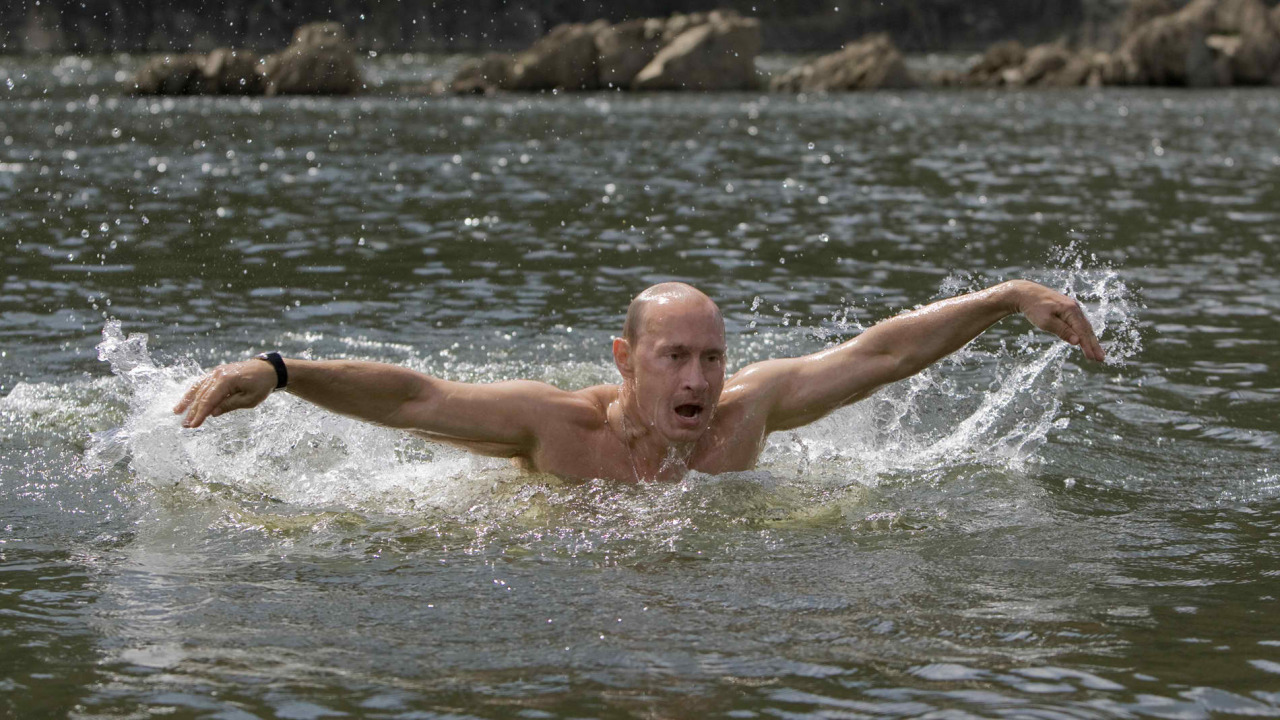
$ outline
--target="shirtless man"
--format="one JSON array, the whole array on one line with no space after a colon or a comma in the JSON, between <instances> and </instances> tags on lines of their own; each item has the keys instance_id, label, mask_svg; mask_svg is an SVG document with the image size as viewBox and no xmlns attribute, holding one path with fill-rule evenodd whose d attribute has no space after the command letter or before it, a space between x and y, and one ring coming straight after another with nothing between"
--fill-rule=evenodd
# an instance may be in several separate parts
<instances>
[{"instance_id":1,"label":"shirtless man","mask_svg":"<svg viewBox=\"0 0 1280 720\"><path fill-rule=\"evenodd\" d=\"M192 386L174 409L188 429L229 411L258 406L284 381L289 392L331 411L463 447L480 454L511 458L528 470L575 478L601 478L635 482L680 480L689 469L712 474L753 468L769 433L802 426L868 396L883 385L909 377L968 343L1003 317L1020 312L1035 325L1081 348L1087 358L1101 362L1105 354L1078 303L1032 281L1010 281L988 289L940 301L879 323L845 343L804 357L768 360L745 367L726 380L726 345L722 312L708 296L684 283L663 283L644 290L630 303L622 336L613 341L612 352L623 383L568 391L541 382L523 381L472 384L443 380L397 366L370 362L259 358L220 366Z\"/></svg>"}]
</instances>

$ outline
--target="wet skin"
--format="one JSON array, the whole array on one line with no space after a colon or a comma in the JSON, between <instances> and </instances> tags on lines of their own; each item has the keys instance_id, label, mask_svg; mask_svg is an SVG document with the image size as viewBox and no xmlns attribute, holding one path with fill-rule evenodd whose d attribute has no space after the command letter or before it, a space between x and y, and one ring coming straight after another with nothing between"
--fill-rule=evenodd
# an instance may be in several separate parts
<instances>
[{"instance_id":1,"label":"wet skin","mask_svg":"<svg viewBox=\"0 0 1280 720\"><path fill-rule=\"evenodd\" d=\"M982 291L944 300L881 322L846 343L807 356L769 360L747 366L726 380L726 345L722 315L712 300L688 284L666 283L648 288L633 301L624 336L614 340L612 351L622 382L570 391L530 380L473 385L444 380L396 366L369 362L288 360L289 392L330 410L488 455L511 458L528 470L575 478L604 478L626 481L679 480L689 469L712 474L753 468L769 433L804 425L867 396L885 384L911 376L969 342L1004 316L1020 313L1037 326L1080 348L1087 358L1101 362L1105 354L1078 303L1034 282L1012 281ZM255 407L275 389L276 376L271 364L257 359L218 367L194 384L174 408L189 429L231 410Z\"/></svg>"}]
</instances>

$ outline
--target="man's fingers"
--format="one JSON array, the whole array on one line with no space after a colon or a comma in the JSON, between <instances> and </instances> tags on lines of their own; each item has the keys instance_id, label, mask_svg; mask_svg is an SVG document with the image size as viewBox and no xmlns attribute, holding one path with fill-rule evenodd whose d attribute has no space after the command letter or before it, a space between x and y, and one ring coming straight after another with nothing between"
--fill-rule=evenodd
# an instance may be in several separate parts
<instances>
[{"instance_id":1,"label":"man's fingers","mask_svg":"<svg viewBox=\"0 0 1280 720\"><path fill-rule=\"evenodd\" d=\"M1093 332L1093 326L1078 304L1071 310L1062 316L1066 323L1070 325L1070 331L1076 338L1075 342L1067 341L1074 345L1079 345L1085 357L1098 363L1106 359L1106 352L1102 350L1102 343L1098 342L1098 337Z\"/></svg>"},{"instance_id":2,"label":"man's fingers","mask_svg":"<svg viewBox=\"0 0 1280 720\"><path fill-rule=\"evenodd\" d=\"M1056 335L1065 341L1073 345L1078 344L1078 339L1071 327L1064 319L1057 315L1052 315L1047 317L1041 327L1046 331Z\"/></svg>"},{"instance_id":3,"label":"man's fingers","mask_svg":"<svg viewBox=\"0 0 1280 720\"><path fill-rule=\"evenodd\" d=\"M180 414L184 412L197 395L205 379L203 379L194 383L184 394L178 403L173 409L174 414Z\"/></svg>"},{"instance_id":4,"label":"man's fingers","mask_svg":"<svg viewBox=\"0 0 1280 720\"><path fill-rule=\"evenodd\" d=\"M274 386L274 372L265 364L255 360L218 366L192 386L174 408L175 413L185 413L182 423L182 427L193 428L201 426L207 418L235 410L254 407L267 397Z\"/></svg>"},{"instance_id":5,"label":"man's fingers","mask_svg":"<svg viewBox=\"0 0 1280 720\"><path fill-rule=\"evenodd\" d=\"M1066 319L1079 339L1079 344L1088 359L1101 362L1105 359L1105 354L1089 322L1082 309L1077 305L1075 309L1067 315Z\"/></svg>"},{"instance_id":6,"label":"man's fingers","mask_svg":"<svg viewBox=\"0 0 1280 720\"><path fill-rule=\"evenodd\" d=\"M199 427L221 400L223 380L210 376L203 382L195 399L192 403L184 420L183 425L190 428Z\"/></svg>"},{"instance_id":7,"label":"man's fingers","mask_svg":"<svg viewBox=\"0 0 1280 720\"><path fill-rule=\"evenodd\" d=\"M176 413L187 413L183 421L184 426L189 426L190 422L198 410L197 406L201 395L206 389L212 379L207 376L196 383L189 389L175 409Z\"/></svg>"},{"instance_id":8,"label":"man's fingers","mask_svg":"<svg viewBox=\"0 0 1280 720\"><path fill-rule=\"evenodd\" d=\"M1092 329L1086 322L1084 327L1083 338L1081 346L1088 358L1095 361L1100 362L1105 359L1105 353Z\"/></svg>"}]
</instances>

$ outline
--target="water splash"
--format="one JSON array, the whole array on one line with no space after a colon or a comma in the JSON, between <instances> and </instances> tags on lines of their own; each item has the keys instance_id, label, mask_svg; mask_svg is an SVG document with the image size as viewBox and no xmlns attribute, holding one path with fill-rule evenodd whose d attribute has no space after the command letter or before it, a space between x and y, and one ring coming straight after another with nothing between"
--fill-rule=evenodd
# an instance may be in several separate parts
<instances>
[{"instance_id":1,"label":"water splash","mask_svg":"<svg viewBox=\"0 0 1280 720\"><path fill-rule=\"evenodd\" d=\"M804 474L816 466L837 466L870 486L886 475L896 477L974 462L1018 471L1039 460L1036 453L1053 431L1068 428L1069 420L1062 414L1063 398L1088 378L1072 366L1080 351L1042 332L1030 328L1011 342L1001 343L995 352L983 350L984 342L974 343L921 373L885 389L854 406L841 410L799 432L773 437L762 462ZM1036 279L1079 300L1107 352L1106 364L1118 367L1141 350L1135 300L1120 275L1072 245L1057 253L1057 266ZM942 282L939 296L948 297L988 285L972 275L952 275ZM818 332L820 339L836 334Z\"/></svg>"},{"instance_id":2,"label":"water splash","mask_svg":"<svg viewBox=\"0 0 1280 720\"><path fill-rule=\"evenodd\" d=\"M275 396L256 411L227 414L195 430L182 429L172 410L184 391L202 374L195 362L183 361L167 367L158 366L148 351L146 334L124 335L118 320L105 325L98 353L124 385L130 411L123 426L93 436L86 457L100 465L125 462L135 476L159 487L187 484L226 487L243 494L256 494L304 507L399 508L459 507L474 501L477 482L492 470L492 464L451 449L431 447L404 434L334 415L285 394ZM443 478L473 478L471 484L431 482Z\"/></svg>"}]
</instances>

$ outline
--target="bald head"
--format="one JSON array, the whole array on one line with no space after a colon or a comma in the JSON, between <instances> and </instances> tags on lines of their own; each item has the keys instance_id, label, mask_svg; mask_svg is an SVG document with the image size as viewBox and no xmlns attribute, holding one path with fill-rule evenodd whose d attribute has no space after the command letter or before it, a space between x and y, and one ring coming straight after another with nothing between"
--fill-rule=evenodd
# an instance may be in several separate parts
<instances>
[{"instance_id":1,"label":"bald head","mask_svg":"<svg viewBox=\"0 0 1280 720\"><path fill-rule=\"evenodd\" d=\"M644 323L648 310L654 307L663 306L687 305L695 308L699 306L705 307L713 313L723 332L723 317L721 311L711 298L693 286L679 282L668 282L651 286L636 296L629 305L623 329L623 336L631 345L635 344L644 328Z\"/></svg>"}]
</instances>

